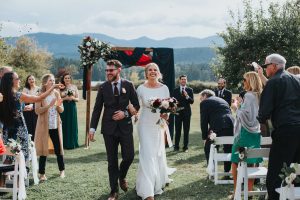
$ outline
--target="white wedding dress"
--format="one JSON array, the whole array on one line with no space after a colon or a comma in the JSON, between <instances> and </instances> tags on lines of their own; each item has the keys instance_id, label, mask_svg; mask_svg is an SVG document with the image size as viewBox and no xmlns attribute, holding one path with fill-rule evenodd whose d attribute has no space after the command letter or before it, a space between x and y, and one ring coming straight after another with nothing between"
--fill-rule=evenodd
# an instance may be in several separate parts
<instances>
[{"instance_id":1,"label":"white wedding dress","mask_svg":"<svg viewBox=\"0 0 300 200\"><path fill-rule=\"evenodd\" d=\"M154 195L161 194L166 184L171 182L168 176L175 172L176 168L168 168L167 164L165 148L165 139L160 126L156 124L160 117L160 113L152 113L149 107L149 100L151 97L166 98L170 97L169 91L167 86L163 85L159 88L148 88L143 85L140 85L137 90L137 93L141 104L139 120L138 121L138 131L140 144L139 145L139 162L137 175L136 186L137 195L144 199L150 196L154 197Z\"/></svg>"}]
</instances>

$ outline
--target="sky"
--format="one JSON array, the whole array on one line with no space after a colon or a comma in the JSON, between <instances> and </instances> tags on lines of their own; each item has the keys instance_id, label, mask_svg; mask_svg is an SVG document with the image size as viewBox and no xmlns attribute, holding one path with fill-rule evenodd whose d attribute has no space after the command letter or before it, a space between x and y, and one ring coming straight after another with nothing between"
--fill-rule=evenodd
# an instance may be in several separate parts
<instances>
[{"instance_id":1,"label":"sky","mask_svg":"<svg viewBox=\"0 0 300 200\"><path fill-rule=\"evenodd\" d=\"M0 24L2 24L2 28L0 32L0 36L4 37L25 35L29 33L44 32L64 34L100 33L121 39L133 39L145 36L158 40L170 37L187 36L202 38L214 35L223 31L225 31L226 25L233 22L229 14L229 9L237 14L238 9L242 10L242 0L153 0L149 1L135 0L0 0ZM277 2L281 3L288 0L263 0L263 8L270 2ZM259 0L252 0L253 7L259 7Z\"/></svg>"}]
</instances>

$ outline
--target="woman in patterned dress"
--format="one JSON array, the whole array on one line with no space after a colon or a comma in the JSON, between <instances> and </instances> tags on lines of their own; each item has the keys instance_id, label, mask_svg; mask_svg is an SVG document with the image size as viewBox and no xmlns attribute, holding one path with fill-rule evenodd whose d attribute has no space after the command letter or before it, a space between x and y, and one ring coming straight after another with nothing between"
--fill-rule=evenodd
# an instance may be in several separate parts
<instances>
[{"instance_id":1,"label":"woman in patterned dress","mask_svg":"<svg viewBox=\"0 0 300 200\"><path fill-rule=\"evenodd\" d=\"M18 92L20 85L20 80L18 74L15 72L7 72L2 78L0 87L0 91L3 96L3 100L0 104L0 121L4 124L3 131L3 135L4 143L8 143L8 139L12 138L19 141L22 147L23 152L26 160L28 160L29 151L28 146L28 132L24 118L23 113L23 109L22 104L32 102L38 102L42 100L48 96L53 89L60 85L54 85L48 90L40 96L31 95L25 94L27 93Z\"/></svg>"}]
</instances>

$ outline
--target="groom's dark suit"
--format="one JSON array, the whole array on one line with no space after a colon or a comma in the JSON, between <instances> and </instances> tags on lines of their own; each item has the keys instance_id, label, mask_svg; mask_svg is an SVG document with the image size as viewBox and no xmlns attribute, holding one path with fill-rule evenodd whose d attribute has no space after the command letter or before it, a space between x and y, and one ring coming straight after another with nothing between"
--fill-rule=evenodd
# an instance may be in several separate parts
<instances>
[{"instance_id":1,"label":"groom's dark suit","mask_svg":"<svg viewBox=\"0 0 300 200\"><path fill-rule=\"evenodd\" d=\"M101 132L103 136L105 143L107 155L108 163L108 168L111 192L118 192L118 179L123 180L126 176L127 172L134 158L134 153L133 134L132 136L133 129L131 117L125 117L124 119L117 121L113 120L112 117L117 110L126 111L127 108L130 102L138 111L139 105L138 98L134 87L132 83L124 79L121 79L121 84L119 88L119 96L115 98L112 83L107 81L100 85L96 99L92 116L90 127L96 130L99 120L103 106L104 106L104 112L102 117ZM119 169L118 162L118 148L119 144L121 145L122 161Z\"/></svg>"}]
</instances>

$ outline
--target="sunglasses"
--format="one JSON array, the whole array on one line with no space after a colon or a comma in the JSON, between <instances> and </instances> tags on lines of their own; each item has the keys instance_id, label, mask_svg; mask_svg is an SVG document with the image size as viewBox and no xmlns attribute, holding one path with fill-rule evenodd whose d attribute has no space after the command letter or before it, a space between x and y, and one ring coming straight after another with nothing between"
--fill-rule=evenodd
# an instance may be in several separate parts
<instances>
[{"instance_id":1,"label":"sunglasses","mask_svg":"<svg viewBox=\"0 0 300 200\"><path fill-rule=\"evenodd\" d=\"M114 70L118 70L116 69L105 69L105 72L113 72Z\"/></svg>"},{"instance_id":2,"label":"sunglasses","mask_svg":"<svg viewBox=\"0 0 300 200\"><path fill-rule=\"evenodd\" d=\"M263 68L267 68L269 65L273 65L275 63L268 63L260 66Z\"/></svg>"}]
</instances>

